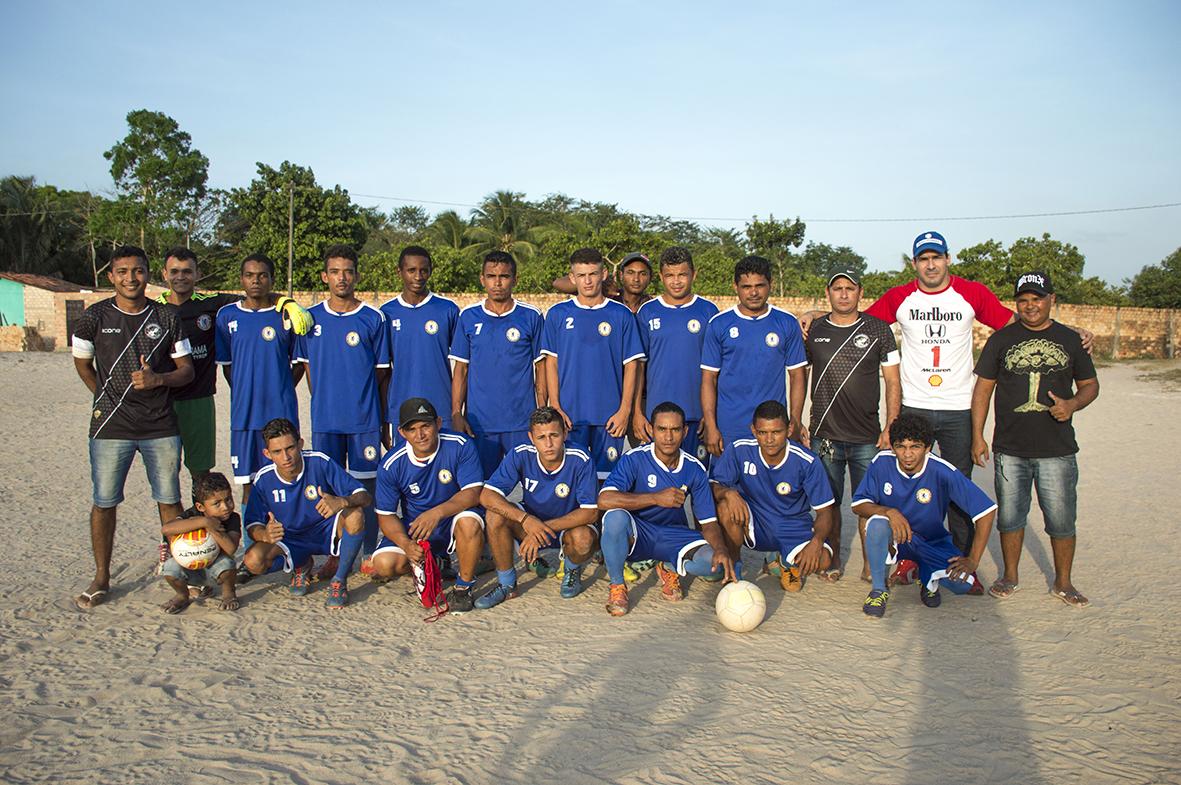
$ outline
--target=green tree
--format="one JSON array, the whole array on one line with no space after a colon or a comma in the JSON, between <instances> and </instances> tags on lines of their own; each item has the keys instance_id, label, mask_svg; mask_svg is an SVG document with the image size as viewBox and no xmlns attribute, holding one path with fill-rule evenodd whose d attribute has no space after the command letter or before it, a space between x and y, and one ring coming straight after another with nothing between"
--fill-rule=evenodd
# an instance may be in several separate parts
<instances>
[{"instance_id":1,"label":"green tree","mask_svg":"<svg viewBox=\"0 0 1181 785\"><path fill-rule=\"evenodd\" d=\"M747 225L745 231L748 250L752 253L768 258L772 262L774 277L772 288L773 294L780 297L795 293L807 284L805 270L791 250L803 244L806 225L798 219L779 221L771 215L764 221L755 216Z\"/></svg>"},{"instance_id":2,"label":"green tree","mask_svg":"<svg viewBox=\"0 0 1181 785\"><path fill-rule=\"evenodd\" d=\"M808 242L799 258L804 272L827 279L828 272L836 268L851 269L860 274L864 274L867 264L865 258L846 245L835 247L825 243L818 243Z\"/></svg>"},{"instance_id":3,"label":"green tree","mask_svg":"<svg viewBox=\"0 0 1181 785\"><path fill-rule=\"evenodd\" d=\"M1139 307L1162 308L1176 309L1181 308L1181 249L1180 247L1158 264L1144 267L1129 283L1128 296L1132 305Z\"/></svg>"},{"instance_id":4,"label":"green tree","mask_svg":"<svg viewBox=\"0 0 1181 785\"><path fill-rule=\"evenodd\" d=\"M508 191L498 191L486 197L479 207L473 210L470 224L463 234L468 243L467 249L473 258L480 259L490 251L503 251L512 254L519 263L532 258L537 250L537 244L549 229L535 225L532 221L532 208L524 199L524 194Z\"/></svg>"},{"instance_id":5,"label":"green tree","mask_svg":"<svg viewBox=\"0 0 1181 785\"><path fill-rule=\"evenodd\" d=\"M462 250L468 243L466 236L468 225L453 209L439 213L424 231L424 236L428 243L441 247L446 247L456 250Z\"/></svg>"},{"instance_id":6,"label":"green tree","mask_svg":"<svg viewBox=\"0 0 1181 785\"><path fill-rule=\"evenodd\" d=\"M1074 303L1118 304L1122 299L1121 290L1105 284L1095 277L1084 277L1085 258L1077 246L1052 239L1049 233L1044 233L1040 238L1026 237L1018 239L1007 250L999 241L991 240L958 251L953 273L984 284L1003 299L1012 299L1014 282L1022 273L1035 270L1048 273L1053 281L1058 299L1063 302Z\"/></svg>"},{"instance_id":7,"label":"green tree","mask_svg":"<svg viewBox=\"0 0 1181 785\"><path fill-rule=\"evenodd\" d=\"M0 269L59 277L79 283L90 284L93 280L89 242L87 212L104 200L87 192L65 191L49 185L39 185L33 177L9 176L0 181Z\"/></svg>"}]
</instances>

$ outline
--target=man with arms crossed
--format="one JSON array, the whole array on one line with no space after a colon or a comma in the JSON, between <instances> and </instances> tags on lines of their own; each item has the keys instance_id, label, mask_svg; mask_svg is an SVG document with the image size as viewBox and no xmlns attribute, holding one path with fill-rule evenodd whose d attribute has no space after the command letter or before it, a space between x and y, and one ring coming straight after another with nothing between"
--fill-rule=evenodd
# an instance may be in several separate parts
<instances>
[{"instance_id":1,"label":"man with arms crossed","mask_svg":"<svg viewBox=\"0 0 1181 785\"><path fill-rule=\"evenodd\" d=\"M515 259L504 251L492 251L484 257L481 280L487 295L485 299L462 310L451 346L450 359L455 361L451 392L451 411L455 430L473 436L485 477L489 476L514 447L528 442L529 418L534 409L545 402L544 373L540 344L544 318L538 309L512 297L518 270Z\"/></svg>"},{"instance_id":2,"label":"man with arms crossed","mask_svg":"<svg viewBox=\"0 0 1181 785\"><path fill-rule=\"evenodd\" d=\"M1071 416L1094 401L1100 391L1095 368L1077 333L1049 318L1056 299L1049 275L1037 270L1018 277L1015 289L1018 322L995 332L987 341L975 368L977 379L972 398L973 460L983 467L989 452L983 433L993 392L997 396L993 439L994 481L999 507L998 520L1005 574L990 587L990 594L1003 600L1018 590L1018 567L1031 500L1031 486L1035 487L1054 557L1055 577L1051 593L1073 607L1086 607L1090 601L1075 588L1070 577L1076 541L1078 451Z\"/></svg>"},{"instance_id":3,"label":"man with arms crossed","mask_svg":"<svg viewBox=\"0 0 1181 785\"><path fill-rule=\"evenodd\" d=\"M570 261L570 275L578 288L577 296L552 306L545 318L541 348L546 358L546 389L550 405L559 411L570 430L570 440L589 447L599 478L605 478L612 470L622 451L637 385L639 362L644 357L635 317L626 307L604 297L601 288L604 272L603 258L596 249L584 248L573 252Z\"/></svg>"},{"instance_id":4,"label":"man with arms crossed","mask_svg":"<svg viewBox=\"0 0 1181 785\"><path fill-rule=\"evenodd\" d=\"M833 550L828 543L837 509L828 477L817 457L805 448L788 440L789 423L787 409L779 401L765 401L753 412L751 428L754 438L735 440L713 464L711 471L712 486L720 522L726 535L731 556L740 568L740 552L743 544L757 551L776 551L781 587L788 592L799 592L806 576L827 569L832 562Z\"/></svg>"},{"instance_id":5,"label":"man with arms crossed","mask_svg":"<svg viewBox=\"0 0 1181 785\"><path fill-rule=\"evenodd\" d=\"M303 365L294 362L296 337L291 325L272 303L271 293L274 271L274 264L265 254L251 254L241 264L241 282L246 295L243 301L224 306L217 313L215 342L216 358L231 389L231 460L235 483L243 485L243 505L249 501L251 477L266 464L265 448L262 430L276 415L298 423L298 410L295 387L303 371Z\"/></svg>"},{"instance_id":6,"label":"man with arms crossed","mask_svg":"<svg viewBox=\"0 0 1181 785\"><path fill-rule=\"evenodd\" d=\"M807 446L809 437L801 419L806 393L806 357L801 330L795 316L768 303L772 277L770 261L754 255L742 259L735 266L734 287L739 299L738 305L716 315L708 324L701 357L702 380L701 391L703 437L706 448L713 456L719 456L734 440L748 437L752 412L763 401L774 400L787 404L784 368L790 381L790 415L794 430L790 435Z\"/></svg>"},{"instance_id":7,"label":"man with arms crossed","mask_svg":"<svg viewBox=\"0 0 1181 785\"><path fill-rule=\"evenodd\" d=\"M359 482L323 453L303 450L303 441L294 422L276 417L262 428L266 459L272 462L253 477L255 488L245 508L246 528L254 542L243 555L242 568L253 576L280 570L291 573L290 591L293 596L305 596L310 590L314 555L339 556L338 568L329 586L326 604L328 608L341 608L348 604L347 579L350 567L361 547L364 527L363 508L372 504L372 497Z\"/></svg>"},{"instance_id":8,"label":"man with arms crossed","mask_svg":"<svg viewBox=\"0 0 1181 785\"><path fill-rule=\"evenodd\" d=\"M640 307L637 318L646 358L639 373L640 388L633 414L633 428L640 440L646 442L652 439L652 424L642 404L646 390L648 399L655 402L670 401L678 404L686 412L686 432L682 449L704 462L709 456L700 443L701 417L701 356L706 327L718 310L716 304L693 293L692 288L696 273L690 252L685 248L673 246L665 250L660 256L660 276L665 292Z\"/></svg>"},{"instance_id":9,"label":"man with arms crossed","mask_svg":"<svg viewBox=\"0 0 1181 785\"><path fill-rule=\"evenodd\" d=\"M94 580L74 601L84 611L105 602L110 588L110 563L116 525L116 508L123 499L123 486L136 452L141 454L162 525L181 515L179 480L181 445L169 388L181 388L194 378L189 348L176 309L146 300L145 292L149 274L147 254L135 246L121 246L114 251L107 276L115 290L115 296L96 303L85 310L72 335L72 350L77 373L93 396L89 434L89 449L93 488L93 503L90 516L91 543L96 567Z\"/></svg>"},{"instance_id":10,"label":"man with arms crossed","mask_svg":"<svg viewBox=\"0 0 1181 785\"><path fill-rule=\"evenodd\" d=\"M410 573L412 564L422 564L425 555L419 541L428 541L432 557L442 560L452 553L458 554L459 574L448 601L451 612L462 613L473 609L472 588L475 582L475 570L484 545L484 522L478 506L483 478L474 444L467 436L441 430L441 422L433 405L424 398L409 398L398 409L399 433L403 443L384 458L378 473L376 506L382 535L371 561L373 574L383 579Z\"/></svg>"},{"instance_id":11,"label":"man with arms crossed","mask_svg":"<svg viewBox=\"0 0 1181 785\"><path fill-rule=\"evenodd\" d=\"M356 252L349 245L331 245L325 252L321 279L328 286L329 298L311 308L315 324L311 332L296 339L296 359L307 367L307 378L311 395L312 446L357 478L372 496L380 456L382 417L380 387L388 381L390 361L388 325L382 312L356 298L355 291L358 276ZM378 530L375 512L368 506L364 511L365 525L362 555L371 553L376 545ZM336 559L330 557L321 568L318 577L324 580L337 572Z\"/></svg>"},{"instance_id":12,"label":"man with arms crossed","mask_svg":"<svg viewBox=\"0 0 1181 785\"><path fill-rule=\"evenodd\" d=\"M475 601L475 608L488 609L516 596L516 572L513 561L513 543L519 543L521 555L527 565L537 559L539 550L560 546L565 565L560 593L563 598L573 598L582 591L582 567L597 548L597 479L593 462L583 449L566 445L567 428L559 413L551 407L541 407L534 411L529 419L528 444L519 445L507 455L485 484L479 500L487 515L487 536L498 573L498 586ZM510 503L507 498L519 484L523 489L521 506Z\"/></svg>"},{"instance_id":13,"label":"man with arms crossed","mask_svg":"<svg viewBox=\"0 0 1181 785\"><path fill-rule=\"evenodd\" d=\"M841 507L847 466L851 491L859 485L870 462L879 450L888 449L888 427L900 411L901 395L898 351L892 330L883 321L858 310L862 290L858 272L848 267L831 271L828 279L827 294L832 310L813 322L805 341L811 369L811 447L820 458L830 479L837 505L831 531L827 541L832 550L832 566L818 574L822 578L833 582L841 577ZM886 428L879 428L878 412L880 393L879 366L886 390ZM863 553L862 580L870 580L868 561L864 561L864 520L858 520Z\"/></svg>"},{"instance_id":14,"label":"man with arms crossed","mask_svg":"<svg viewBox=\"0 0 1181 785\"><path fill-rule=\"evenodd\" d=\"M664 402L653 408L653 443L626 452L607 479L598 496L598 507L604 511L601 547L610 582L607 610L611 616L624 616L630 609L624 574L624 561L655 560L663 600L675 602L683 598L679 575L718 576L734 581L734 564L718 522L706 470L698 460L681 449L685 428L684 413L676 403ZM700 531L693 529L683 506L688 496Z\"/></svg>"},{"instance_id":15,"label":"man with arms crossed","mask_svg":"<svg viewBox=\"0 0 1181 785\"><path fill-rule=\"evenodd\" d=\"M451 428L451 367L448 356L459 314L459 307L450 300L434 294L428 289L433 266L429 251L419 246L407 246L399 255L398 268L402 283L402 293L380 306L390 330L391 373L385 394L387 415L391 422L403 401L413 397L425 397L442 416L442 427ZM390 433L387 448L391 446L396 434Z\"/></svg>"},{"instance_id":16,"label":"man with arms crossed","mask_svg":"<svg viewBox=\"0 0 1181 785\"><path fill-rule=\"evenodd\" d=\"M943 581L954 594L978 593L978 582L974 574L986 547L997 507L980 488L948 462L929 453L934 440L934 430L922 415L903 411L894 421L889 430L892 452L884 451L875 457L853 497L853 512L867 519L866 548L872 576L872 589L862 605L865 615L882 618L890 595L887 589L887 566L896 560L909 559L917 564L922 604L933 609L941 604L940 586ZM975 526L969 555L963 555L954 544L945 522L948 506L954 502L968 513Z\"/></svg>"}]
</instances>

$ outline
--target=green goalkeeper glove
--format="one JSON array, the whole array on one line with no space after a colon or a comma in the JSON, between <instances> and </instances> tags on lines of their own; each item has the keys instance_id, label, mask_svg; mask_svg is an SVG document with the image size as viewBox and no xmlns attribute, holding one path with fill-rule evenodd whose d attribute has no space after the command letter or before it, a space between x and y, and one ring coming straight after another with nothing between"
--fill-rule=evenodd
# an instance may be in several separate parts
<instances>
[{"instance_id":1,"label":"green goalkeeper glove","mask_svg":"<svg viewBox=\"0 0 1181 785\"><path fill-rule=\"evenodd\" d=\"M304 335L310 330L314 323L313 317L292 298L281 294L276 301L276 308L281 311L284 317L285 325L290 327L296 335Z\"/></svg>"}]
</instances>

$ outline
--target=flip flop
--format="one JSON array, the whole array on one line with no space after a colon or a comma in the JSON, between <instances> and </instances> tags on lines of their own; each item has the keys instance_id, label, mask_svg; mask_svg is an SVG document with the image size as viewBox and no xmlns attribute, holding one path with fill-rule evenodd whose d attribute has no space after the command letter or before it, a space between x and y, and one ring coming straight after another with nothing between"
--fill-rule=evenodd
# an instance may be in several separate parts
<instances>
[{"instance_id":1,"label":"flip flop","mask_svg":"<svg viewBox=\"0 0 1181 785\"><path fill-rule=\"evenodd\" d=\"M1086 597L1076 590L1067 591L1059 590L1052 590L1051 594L1060 599L1069 606L1076 608L1084 608L1089 606L1090 602Z\"/></svg>"},{"instance_id":2,"label":"flip flop","mask_svg":"<svg viewBox=\"0 0 1181 785\"><path fill-rule=\"evenodd\" d=\"M177 614L183 611L193 603L192 599L187 597L182 600L178 597L174 597L160 606L168 614Z\"/></svg>"},{"instance_id":3,"label":"flip flop","mask_svg":"<svg viewBox=\"0 0 1181 785\"><path fill-rule=\"evenodd\" d=\"M817 577L826 582L834 583L840 580L843 576L843 571L839 568L832 568L825 570L821 570L816 573Z\"/></svg>"},{"instance_id":4,"label":"flip flop","mask_svg":"<svg viewBox=\"0 0 1181 785\"><path fill-rule=\"evenodd\" d=\"M100 590L92 592L83 592L74 600L77 607L82 610L88 610L104 603L107 600L108 590Z\"/></svg>"},{"instance_id":5,"label":"flip flop","mask_svg":"<svg viewBox=\"0 0 1181 785\"><path fill-rule=\"evenodd\" d=\"M992 596L999 599L1006 599L1010 597L1019 590L1019 586L1017 582L1011 582L999 577L989 588L988 593Z\"/></svg>"}]
</instances>

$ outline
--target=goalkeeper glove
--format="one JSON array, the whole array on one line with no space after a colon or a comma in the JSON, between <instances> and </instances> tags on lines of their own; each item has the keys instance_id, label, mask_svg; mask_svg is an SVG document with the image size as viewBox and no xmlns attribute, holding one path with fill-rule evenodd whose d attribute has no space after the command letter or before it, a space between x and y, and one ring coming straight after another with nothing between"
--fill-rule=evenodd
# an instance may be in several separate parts
<instances>
[{"instance_id":1,"label":"goalkeeper glove","mask_svg":"<svg viewBox=\"0 0 1181 785\"><path fill-rule=\"evenodd\" d=\"M298 335L304 335L310 330L314 323L314 318L293 299L285 295L279 295L276 306L284 316L284 327L291 329Z\"/></svg>"}]
</instances>

